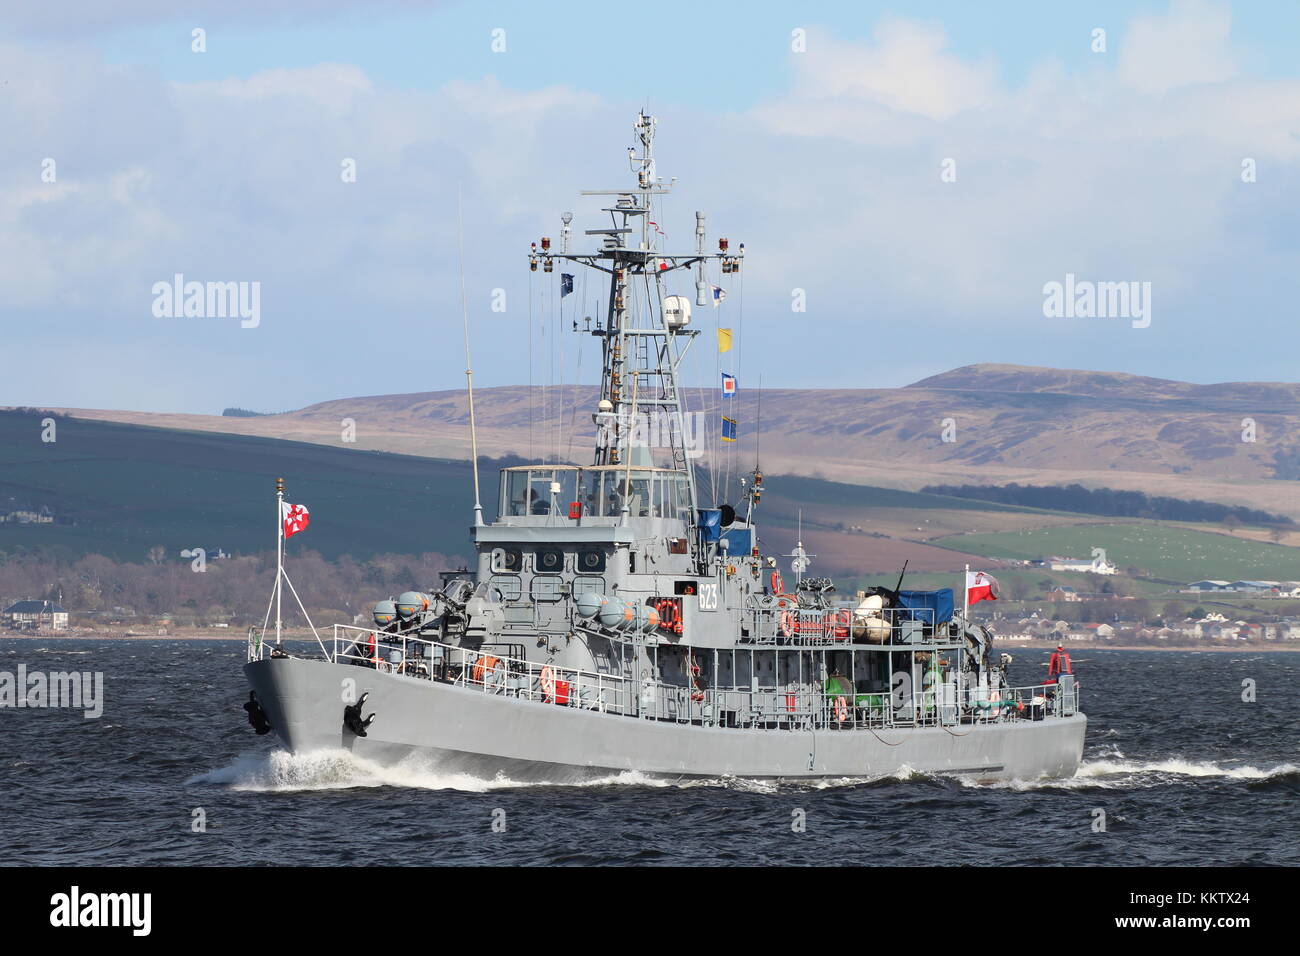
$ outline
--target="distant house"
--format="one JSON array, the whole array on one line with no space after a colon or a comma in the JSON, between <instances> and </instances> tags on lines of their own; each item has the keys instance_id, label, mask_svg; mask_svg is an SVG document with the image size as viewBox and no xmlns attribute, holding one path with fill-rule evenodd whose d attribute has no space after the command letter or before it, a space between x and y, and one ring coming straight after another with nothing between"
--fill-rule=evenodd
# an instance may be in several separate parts
<instances>
[{"instance_id":1,"label":"distant house","mask_svg":"<svg viewBox=\"0 0 1300 956\"><path fill-rule=\"evenodd\" d=\"M45 505L36 510L14 510L0 515L0 522L15 524L51 524L55 522L54 513Z\"/></svg>"},{"instance_id":2,"label":"distant house","mask_svg":"<svg viewBox=\"0 0 1300 956\"><path fill-rule=\"evenodd\" d=\"M1225 624L1215 624L1206 629L1206 633L1209 640L1216 642L1222 642L1238 640L1240 635L1241 627L1235 623L1227 623Z\"/></svg>"},{"instance_id":3,"label":"distant house","mask_svg":"<svg viewBox=\"0 0 1300 956\"><path fill-rule=\"evenodd\" d=\"M1279 592L1281 589L1281 582L1275 581L1236 581L1231 585L1232 589L1239 592L1254 593L1262 593Z\"/></svg>"},{"instance_id":4,"label":"distant house","mask_svg":"<svg viewBox=\"0 0 1300 956\"><path fill-rule=\"evenodd\" d=\"M68 628L68 612L56 603L44 600L22 600L11 605L2 612L0 616L9 627L15 629L48 629L60 630Z\"/></svg>"},{"instance_id":5,"label":"distant house","mask_svg":"<svg viewBox=\"0 0 1300 956\"><path fill-rule=\"evenodd\" d=\"M1081 600L1079 593L1073 587L1065 586L1056 586L1051 589L1046 596L1048 600L1056 602L1077 602Z\"/></svg>"},{"instance_id":6,"label":"distant house","mask_svg":"<svg viewBox=\"0 0 1300 956\"><path fill-rule=\"evenodd\" d=\"M1038 559L1031 563L1035 566L1045 567L1055 571L1063 571L1112 575L1117 573L1119 568L1100 556L1090 560L1055 556Z\"/></svg>"},{"instance_id":7,"label":"distant house","mask_svg":"<svg viewBox=\"0 0 1300 956\"><path fill-rule=\"evenodd\" d=\"M1193 592L1201 592L1224 591L1232 590L1232 585L1230 582L1221 580L1203 580L1190 583L1185 590Z\"/></svg>"}]
</instances>

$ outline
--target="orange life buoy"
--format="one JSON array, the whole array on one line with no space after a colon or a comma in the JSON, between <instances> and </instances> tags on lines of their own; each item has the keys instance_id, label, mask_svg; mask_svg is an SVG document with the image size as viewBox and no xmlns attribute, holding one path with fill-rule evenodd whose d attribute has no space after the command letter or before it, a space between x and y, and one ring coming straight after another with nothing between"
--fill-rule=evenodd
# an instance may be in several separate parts
<instances>
[{"instance_id":1,"label":"orange life buoy","mask_svg":"<svg viewBox=\"0 0 1300 956\"><path fill-rule=\"evenodd\" d=\"M556 685L555 671L550 665L546 665L541 669L540 679L541 687L545 703L549 702L555 697Z\"/></svg>"},{"instance_id":2,"label":"orange life buoy","mask_svg":"<svg viewBox=\"0 0 1300 956\"><path fill-rule=\"evenodd\" d=\"M488 655L478 657L472 668L472 678L475 683L483 683L490 672L494 672L501 666L501 662L498 658Z\"/></svg>"},{"instance_id":3,"label":"orange life buoy","mask_svg":"<svg viewBox=\"0 0 1300 956\"><path fill-rule=\"evenodd\" d=\"M836 719L842 723L847 722L848 718L848 710L846 698L841 695L836 698L835 703L835 711Z\"/></svg>"},{"instance_id":4,"label":"orange life buoy","mask_svg":"<svg viewBox=\"0 0 1300 956\"><path fill-rule=\"evenodd\" d=\"M375 665L378 666L377 639L377 633L373 631L369 633L367 642L368 652L368 656Z\"/></svg>"},{"instance_id":5,"label":"orange life buoy","mask_svg":"<svg viewBox=\"0 0 1300 956\"><path fill-rule=\"evenodd\" d=\"M775 595L780 595L785 593L783 580L779 572L773 571L770 577L770 582L771 592Z\"/></svg>"},{"instance_id":6,"label":"orange life buoy","mask_svg":"<svg viewBox=\"0 0 1300 956\"><path fill-rule=\"evenodd\" d=\"M786 610L781 612L780 619L780 626L783 636L792 637L798 629L798 625L794 611Z\"/></svg>"},{"instance_id":7,"label":"orange life buoy","mask_svg":"<svg viewBox=\"0 0 1300 956\"><path fill-rule=\"evenodd\" d=\"M677 600L672 598L663 598L655 603L655 608L659 615L659 626L663 629L670 632L680 634L682 633L682 623L681 606Z\"/></svg>"}]
</instances>

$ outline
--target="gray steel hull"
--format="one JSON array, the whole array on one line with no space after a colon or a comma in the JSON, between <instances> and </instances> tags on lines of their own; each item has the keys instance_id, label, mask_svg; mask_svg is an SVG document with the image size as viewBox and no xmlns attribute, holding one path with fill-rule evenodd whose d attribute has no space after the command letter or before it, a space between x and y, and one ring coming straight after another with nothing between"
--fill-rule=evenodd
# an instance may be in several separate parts
<instances>
[{"instance_id":1,"label":"gray steel hull","mask_svg":"<svg viewBox=\"0 0 1300 956\"><path fill-rule=\"evenodd\" d=\"M329 662L294 658L256 660L245 665L245 672L282 743L293 753L342 748L385 764L416 755L436 761L440 769L491 779L499 775L518 782L574 783L629 771L665 778L720 777L799 779L884 776L908 770L992 780L1071 776L1082 756L1086 722L1084 715L968 726L877 730L769 730L713 728L619 716L490 694L478 690ZM350 679L356 695L369 691L365 712L378 715L364 738L357 737L343 727L344 691Z\"/></svg>"}]
</instances>

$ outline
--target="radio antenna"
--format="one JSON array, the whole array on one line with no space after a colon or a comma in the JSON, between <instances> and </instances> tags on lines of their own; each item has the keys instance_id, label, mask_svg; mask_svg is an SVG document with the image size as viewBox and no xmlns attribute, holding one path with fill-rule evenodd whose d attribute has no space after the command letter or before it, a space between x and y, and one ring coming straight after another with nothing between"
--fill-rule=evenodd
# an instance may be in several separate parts
<instances>
[{"instance_id":1,"label":"radio antenna","mask_svg":"<svg viewBox=\"0 0 1300 956\"><path fill-rule=\"evenodd\" d=\"M466 292L463 244L463 218L461 188L458 183L458 236L459 274L463 316L469 418L471 435L471 447L474 495L474 526L483 526L483 517L480 490L475 413L472 378L472 365L470 348L469 318Z\"/></svg>"}]
</instances>

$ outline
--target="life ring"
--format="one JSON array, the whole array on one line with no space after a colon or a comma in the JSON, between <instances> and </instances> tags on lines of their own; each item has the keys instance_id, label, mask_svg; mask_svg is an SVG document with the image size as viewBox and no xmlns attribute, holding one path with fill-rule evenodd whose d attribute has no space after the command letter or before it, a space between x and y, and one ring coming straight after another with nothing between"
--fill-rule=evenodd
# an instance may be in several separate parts
<instances>
[{"instance_id":1,"label":"life ring","mask_svg":"<svg viewBox=\"0 0 1300 956\"><path fill-rule=\"evenodd\" d=\"M783 580L779 572L773 571L770 577L770 584L771 592L775 595L780 595L785 593Z\"/></svg>"},{"instance_id":2,"label":"life ring","mask_svg":"<svg viewBox=\"0 0 1300 956\"><path fill-rule=\"evenodd\" d=\"M667 631L678 634L682 634L682 622L681 607L677 599L665 598L656 602L655 608L659 616L659 627Z\"/></svg>"},{"instance_id":3,"label":"life ring","mask_svg":"<svg viewBox=\"0 0 1300 956\"><path fill-rule=\"evenodd\" d=\"M541 671L540 678L541 689L543 696L545 702L549 702L555 698L556 685L555 670L549 665L544 665Z\"/></svg>"},{"instance_id":4,"label":"life ring","mask_svg":"<svg viewBox=\"0 0 1300 956\"><path fill-rule=\"evenodd\" d=\"M783 636L789 637L794 635L798 629L798 624L794 612L786 610L781 612L780 617L780 628Z\"/></svg>"},{"instance_id":5,"label":"life ring","mask_svg":"<svg viewBox=\"0 0 1300 956\"><path fill-rule=\"evenodd\" d=\"M697 689L691 693L691 700L698 702L704 701L705 697L703 690Z\"/></svg>"},{"instance_id":6,"label":"life ring","mask_svg":"<svg viewBox=\"0 0 1300 956\"><path fill-rule=\"evenodd\" d=\"M501 665L501 659L488 655L478 657L472 668L472 678L475 683L483 684L489 673L496 671Z\"/></svg>"},{"instance_id":7,"label":"life ring","mask_svg":"<svg viewBox=\"0 0 1300 956\"><path fill-rule=\"evenodd\" d=\"M838 722L843 723L848 722L848 708L846 698L842 695L835 698L835 715Z\"/></svg>"},{"instance_id":8,"label":"life ring","mask_svg":"<svg viewBox=\"0 0 1300 956\"><path fill-rule=\"evenodd\" d=\"M377 632L371 631L368 636L367 643L367 656L373 665L378 668L379 662L377 648Z\"/></svg>"}]
</instances>

